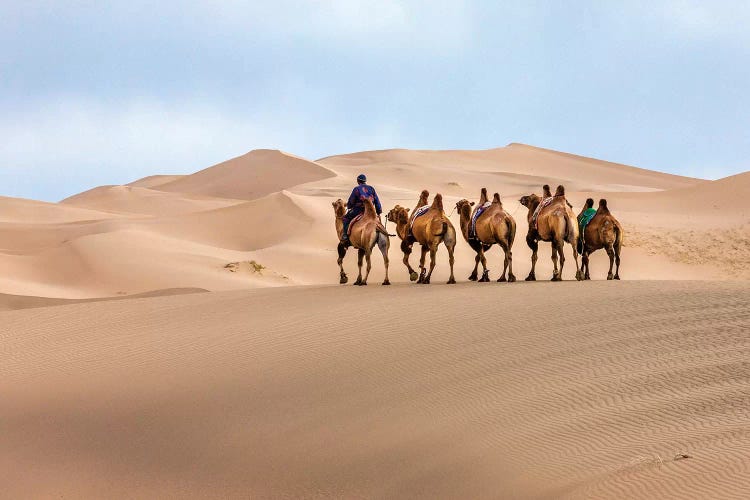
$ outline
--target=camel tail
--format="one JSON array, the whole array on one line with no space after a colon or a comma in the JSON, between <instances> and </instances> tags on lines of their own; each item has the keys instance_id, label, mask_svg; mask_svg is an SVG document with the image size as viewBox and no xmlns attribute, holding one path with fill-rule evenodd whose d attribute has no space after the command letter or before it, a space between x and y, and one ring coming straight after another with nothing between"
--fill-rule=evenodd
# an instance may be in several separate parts
<instances>
[{"instance_id":1,"label":"camel tail","mask_svg":"<svg viewBox=\"0 0 750 500\"><path fill-rule=\"evenodd\" d=\"M577 221L574 216L572 221L570 214L566 212L565 217L566 227L564 240L568 242L575 247L579 236L578 232Z\"/></svg>"},{"instance_id":2,"label":"camel tail","mask_svg":"<svg viewBox=\"0 0 750 500\"><path fill-rule=\"evenodd\" d=\"M508 246L510 250L513 245L515 237L516 229L516 225L514 220L510 216L506 216L506 224L508 228Z\"/></svg>"},{"instance_id":3,"label":"camel tail","mask_svg":"<svg viewBox=\"0 0 750 500\"><path fill-rule=\"evenodd\" d=\"M621 250L623 242L624 236L624 232L622 227L619 222L615 220L614 228L615 234L614 250L615 250L617 256L621 255Z\"/></svg>"}]
</instances>

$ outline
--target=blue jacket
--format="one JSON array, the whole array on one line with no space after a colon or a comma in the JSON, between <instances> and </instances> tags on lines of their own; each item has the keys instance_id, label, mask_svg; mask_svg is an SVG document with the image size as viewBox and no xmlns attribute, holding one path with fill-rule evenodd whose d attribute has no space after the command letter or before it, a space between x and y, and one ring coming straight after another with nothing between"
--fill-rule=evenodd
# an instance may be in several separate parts
<instances>
[{"instance_id":1,"label":"blue jacket","mask_svg":"<svg viewBox=\"0 0 750 500\"><path fill-rule=\"evenodd\" d=\"M354 209L363 209L364 207L363 199L368 198L373 202L377 214L380 215L382 211L381 203L374 188L366 184L360 184L354 188L347 202L347 208L351 210Z\"/></svg>"}]
</instances>

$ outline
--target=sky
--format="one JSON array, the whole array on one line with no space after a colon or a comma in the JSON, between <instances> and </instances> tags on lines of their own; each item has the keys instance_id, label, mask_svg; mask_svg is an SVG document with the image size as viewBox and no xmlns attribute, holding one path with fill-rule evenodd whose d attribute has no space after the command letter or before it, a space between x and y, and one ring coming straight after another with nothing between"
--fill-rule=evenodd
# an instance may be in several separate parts
<instances>
[{"instance_id":1,"label":"sky","mask_svg":"<svg viewBox=\"0 0 750 500\"><path fill-rule=\"evenodd\" d=\"M55 201L97 185L126 183L156 173L190 173L257 148L276 148L310 159L355 151L391 148L446 149L486 149L519 142L667 172L712 179L750 170L750 2L734 0L600 1L339 0L211 1L4 1L0 2L0 195Z\"/></svg>"}]
</instances>

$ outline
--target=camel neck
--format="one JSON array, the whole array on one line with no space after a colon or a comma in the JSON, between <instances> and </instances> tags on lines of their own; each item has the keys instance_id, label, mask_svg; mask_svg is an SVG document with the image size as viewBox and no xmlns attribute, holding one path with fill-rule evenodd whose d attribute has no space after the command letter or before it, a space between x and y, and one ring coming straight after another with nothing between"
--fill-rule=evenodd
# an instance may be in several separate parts
<instances>
[{"instance_id":1,"label":"camel neck","mask_svg":"<svg viewBox=\"0 0 750 500\"><path fill-rule=\"evenodd\" d=\"M459 212L461 230L464 237L468 242L469 239L469 232L470 214L467 214L468 210L463 210Z\"/></svg>"}]
</instances>

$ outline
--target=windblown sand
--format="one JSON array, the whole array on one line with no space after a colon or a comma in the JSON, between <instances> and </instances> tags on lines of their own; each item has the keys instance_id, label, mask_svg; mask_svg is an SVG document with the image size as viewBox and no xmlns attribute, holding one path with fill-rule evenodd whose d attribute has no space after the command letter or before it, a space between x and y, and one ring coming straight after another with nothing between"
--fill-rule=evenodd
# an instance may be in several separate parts
<instances>
[{"instance_id":1,"label":"windblown sand","mask_svg":"<svg viewBox=\"0 0 750 500\"><path fill-rule=\"evenodd\" d=\"M645 281L490 284L372 287L306 287L225 292L78 304L2 313L0 484L5 497L106 498L184 497L281 498L747 498L750 494L750 307L750 282Z\"/></svg>"},{"instance_id":2,"label":"windblown sand","mask_svg":"<svg viewBox=\"0 0 750 500\"><path fill-rule=\"evenodd\" d=\"M750 172L714 181L681 177L519 144L483 151L373 151L308 160L274 150L257 150L189 175L153 175L122 186L99 186L56 203L0 197L0 497L17 498L307 498L750 498ZM347 197L358 173L366 173L387 210L396 204L414 207L420 189L443 194L447 213L460 198L476 201L482 187L499 194L518 224L512 267L521 281L530 271L526 211L516 200L546 184L564 184L576 213L587 197L607 198L610 209L626 228L620 282L604 282L609 260L601 250L592 257L590 282L548 283L552 268L549 244L540 244L536 283L466 283L475 255L460 236L456 251L456 286L447 286L447 255L440 249L432 286L409 284L397 237L391 240L391 287L381 287L383 263L376 250L368 288L339 286L332 201ZM487 254L493 281L503 269L500 249ZM350 250L344 265L352 282L356 276L356 254ZM576 269L569 247L563 278L572 280Z\"/></svg>"}]
</instances>

